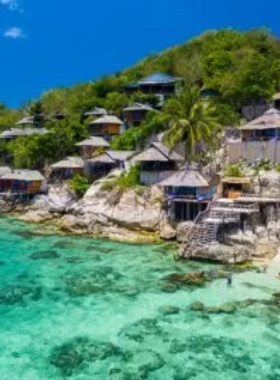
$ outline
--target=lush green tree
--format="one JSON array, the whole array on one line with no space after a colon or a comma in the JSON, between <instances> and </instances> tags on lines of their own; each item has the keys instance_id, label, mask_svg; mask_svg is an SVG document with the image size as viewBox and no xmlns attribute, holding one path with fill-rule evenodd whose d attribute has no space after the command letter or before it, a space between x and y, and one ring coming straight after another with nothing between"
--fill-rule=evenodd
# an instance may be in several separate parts
<instances>
[{"instance_id":1,"label":"lush green tree","mask_svg":"<svg viewBox=\"0 0 280 380\"><path fill-rule=\"evenodd\" d=\"M42 135L34 135L26 137L20 137L9 143L9 150L11 151L14 158L14 166L18 168L43 169L45 167L67 156L75 153L75 144L83 139L87 136L87 129L77 121L69 121L66 119L61 121L52 121L47 124L47 128L49 129L49 133Z\"/></svg>"},{"instance_id":2,"label":"lush green tree","mask_svg":"<svg viewBox=\"0 0 280 380\"><path fill-rule=\"evenodd\" d=\"M31 114L34 118L34 127L37 128L43 128L45 123L45 118L43 104L41 101L37 101L33 103L32 103L30 107L30 116Z\"/></svg>"},{"instance_id":3,"label":"lush green tree","mask_svg":"<svg viewBox=\"0 0 280 380\"><path fill-rule=\"evenodd\" d=\"M168 102L164 108L164 113L168 116L169 128L165 134L164 140L170 148L175 148L180 143L184 143L187 160L195 159L197 155L201 151L202 145L210 143L213 139L218 129L219 125L217 118L215 115L215 110L209 103L200 98L200 90L195 87L186 92L183 92Z\"/></svg>"}]
</instances>

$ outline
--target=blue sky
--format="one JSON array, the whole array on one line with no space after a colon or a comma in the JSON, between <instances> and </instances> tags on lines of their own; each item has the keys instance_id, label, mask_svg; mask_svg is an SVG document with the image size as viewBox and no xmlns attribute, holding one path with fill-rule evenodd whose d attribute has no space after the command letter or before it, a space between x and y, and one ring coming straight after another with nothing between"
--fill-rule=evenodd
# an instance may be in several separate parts
<instances>
[{"instance_id":1,"label":"blue sky","mask_svg":"<svg viewBox=\"0 0 280 380\"><path fill-rule=\"evenodd\" d=\"M146 55L184 41L208 29L231 27L242 29L265 26L280 36L280 25L279 21L280 7L279 0L195 0L23 0L0 0L0 100L11 106L18 106L24 101L37 97L44 91L56 86L65 86L92 79L114 72L131 65Z\"/></svg>"}]
</instances>

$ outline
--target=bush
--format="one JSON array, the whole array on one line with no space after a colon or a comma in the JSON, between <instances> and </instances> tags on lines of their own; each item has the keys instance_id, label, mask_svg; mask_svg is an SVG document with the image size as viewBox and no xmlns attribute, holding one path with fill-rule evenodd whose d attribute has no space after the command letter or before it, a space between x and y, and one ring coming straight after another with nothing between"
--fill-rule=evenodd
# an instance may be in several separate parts
<instances>
[{"instance_id":1,"label":"bush","mask_svg":"<svg viewBox=\"0 0 280 380\"><path fill-rule=\"evenodd\" d=\"M82 198L87 191L90 187L91 185L88 178L86 176L82 175L77 175L70 180L68 182L71 187L76 193L79 198Z\"/></svg>"},{"instance_id":2,"label":"bush","mask_svg":"<svg viewBox=\"0 0 280 380\"><path fill-rule=\"evenodd\" d=\"M229 177L244 177L245 175L245 174L241 166L237 164L233 165L231 165L226 168L224 174Z\"/></svg>"},{"instance_id":3,"label":"bush","mask_svg":"<svg viewBox=\"0 0 280 380\"><path fill-rule=\"evenodd\" d=\"M141 165L137 164L130 168L130 169L128 173L125 173L118 178L117 182L117 186L121 189L127 189L136 187L140 185L140 166Z\"/></svg>"},{"instance_id":4,"label":"bush","mask_svg":"<svg viewBox=\"0 0 280 380\"><path fill-rule=\"evenodd\" d=\"M265 159L262 160L255 165L254 164L254 169L256 173L258 173L263 170L264 171L268 171L272 169L272 165L270 161Z\"/></svg>"},{"instance_id":5,"label":"bush","mask_svg":"<svg viewBox=\"0 0 280 380\"><path fill-rule=\"evenodd\" d=\"M107 191L112 191L115 189L121 190L136 189L140 189L140 166L141 165L137 164L130 168L129 172L121 174L121 176L117 178L113 178L107 179L103 182L102 186L102 190Z\"/></svg>"}]
</instances>

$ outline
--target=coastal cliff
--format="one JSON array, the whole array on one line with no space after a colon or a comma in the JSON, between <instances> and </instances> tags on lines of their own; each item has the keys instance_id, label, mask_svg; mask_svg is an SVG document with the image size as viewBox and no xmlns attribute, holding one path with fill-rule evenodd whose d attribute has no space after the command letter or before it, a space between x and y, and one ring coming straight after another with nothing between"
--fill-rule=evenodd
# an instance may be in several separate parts
<instances>
[{"instance_id":1,"label":"coastal cliff","mask_svg":"<svg viewBox=\"0 0 280 380\"><path fill-rule=\"evenodd\" d=\"M20 220L33 223L47 223L55 226L60 233L73 234L80 236L101 237L119 241L135 243L147 243L171 240L177 240L180 244L187 238L189 229L193 226L193 222L185 222L177 224L170 224L164 205L164 193L156 186L140 189L107 191L102 188L102 184L98 183L91 186L82 199L78 200L75 194L68 185L50 187L48 195L38 197L34 203L26 208L16 210L21 211ZM267 204L262 206L261 212L257 217L254 230L249 225L244 229L235 228L227 232L225 240L193 251L187 258L220 262L232 262L233 258L238 262L254 260L259 261L271 259L276 255L279 249L280 239L279 211L276 205ZM255 194L269 194L280 198L280 176L275 170L266 172L260 172L255 181Z\"/></svg>"},{"instance_id":2,"label":"coastal cliff","mask_svg":"<svg viewBox=\"0 0 280 380\"><path fill-rule=\"evenodd\" d=\"M168 221L168 217L166 212L163 208L163 192L156 187L147 188L139 193L135 190L122 191L117 189L113 191L104 191L101 184L97 184L92 186L81 200L77 200L76 196L67 185L60 187L51 187L48 196L39 197L33 205L28 210L25 214L19 217L22 221L38 223L47 222L51 222L55 224L61 232L80 235L105 237L114 240L133 242L157 242L161 240L171 240L176 238L176 232Z\"/></svg>"}]
</instances>

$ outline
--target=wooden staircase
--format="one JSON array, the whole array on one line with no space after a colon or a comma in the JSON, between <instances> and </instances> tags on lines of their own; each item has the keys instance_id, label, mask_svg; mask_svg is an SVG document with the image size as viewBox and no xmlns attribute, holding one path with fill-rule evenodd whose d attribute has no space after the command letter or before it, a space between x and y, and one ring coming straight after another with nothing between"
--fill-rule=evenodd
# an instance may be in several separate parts
<instances>
[{"instance_id":1,"label":"wooden staircase","mask_svg":"<svg viewBox=\"0 0 280 380\"><path fill-rule=\"evenodd\" d=\"M239 224L241 214L251 214L257 212L259 210L257 205L249 205L229 203L222 199L211 202L205 211L198 214L193 226L189 231L180 249L180 257L189 256L194 250L205 247L217 242L217 235L219 226L231 223Z\"/></svg>"}]
</instances>

